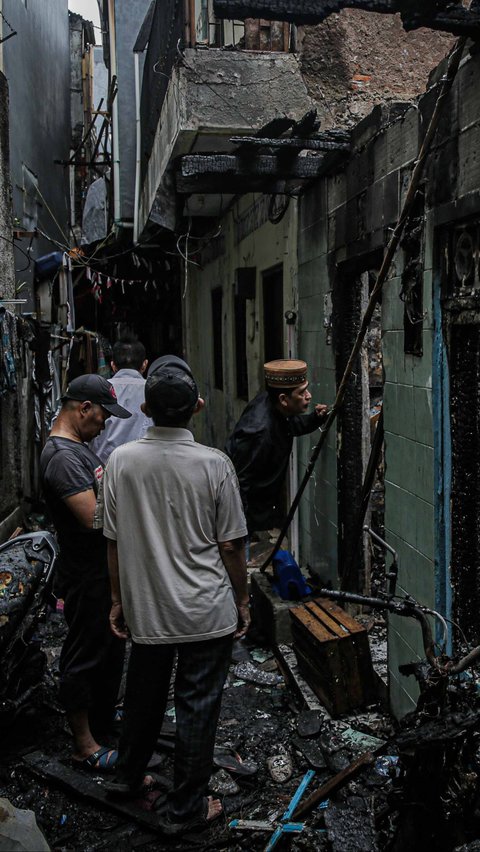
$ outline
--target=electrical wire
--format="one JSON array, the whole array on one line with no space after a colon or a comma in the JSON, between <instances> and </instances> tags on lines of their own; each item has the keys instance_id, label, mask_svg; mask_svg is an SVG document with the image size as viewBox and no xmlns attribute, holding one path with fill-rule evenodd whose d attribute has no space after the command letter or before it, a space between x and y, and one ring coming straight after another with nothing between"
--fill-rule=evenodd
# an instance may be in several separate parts
<instances>
[{"instance_id":1,"label":"electrical wire","mask_svg":"<svg viewBox=\"0 0 480 852\"><path fill-rule=\"evenodd\" d=\"M35 190L44 204L52 219L56 225L60 234L62 235L66 243L68 243L68 237L67 237L59 223L43 195L38 185L35 185Z\"/></svg>"},{"instance_id":2,"label":"electrical wire","mask_svg":"<svg viewBox=\"0 0 480 852\"><path fill-rule=\"evenodd\" d=\"M7 242L13 245L14 248L22 254L31 262L31 259L27 253L17 245L17 243L12 239L0 234L0 239L2 239ZM26 271L24 270L16 270L17 272L20 271Z\"/></svg>"}]
</instances>

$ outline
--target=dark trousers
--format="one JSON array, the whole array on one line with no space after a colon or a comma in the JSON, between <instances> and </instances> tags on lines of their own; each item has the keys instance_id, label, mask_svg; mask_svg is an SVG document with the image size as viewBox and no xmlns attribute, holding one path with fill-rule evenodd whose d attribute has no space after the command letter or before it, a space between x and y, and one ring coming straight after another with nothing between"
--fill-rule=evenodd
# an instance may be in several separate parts
<instances>
[{"instance_id":1,"label":"dark trousers","mask_svg":"<svg viewBox=\"0 0 480 852\"><path fill-rule=\"evenodd\" d=\"M59 661L60 679L60 700L67 712L88 709L91 732L97 739L111 728L122 675L125 649L125 642L116 638L110 630L109 619L111 601L109 580L105 578L73 579L64 592L64 614L69 629L63 645Z\"/></svg>"},{"instance_id":2,"label":"dark trousers","mask_svg":"<svg viewBox=\"0 0 480 852\"><path fill-rule=\"evenodd\" d=\"M176 721L174 772L174 788L169 797L169 810L173 820L180 822L198 815L202 809L202 800L205 795L212 768L215 739L223 689L230 663L233 634L217 639L173 645L146 645L133 642L128 671L124 707L125 714L117 765L118 782L127 783L133 788L140 786L160 732L166 707L173 665L176 651L178 655L174 689Z\"/></svg>"}]
</instances>

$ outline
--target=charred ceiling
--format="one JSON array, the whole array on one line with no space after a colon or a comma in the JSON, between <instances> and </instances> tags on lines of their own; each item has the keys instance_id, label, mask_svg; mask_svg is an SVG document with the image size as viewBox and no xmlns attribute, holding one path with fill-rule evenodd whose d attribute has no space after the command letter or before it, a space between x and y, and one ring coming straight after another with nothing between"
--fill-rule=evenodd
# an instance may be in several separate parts
<instances>
[{"instance_id":1,"label":"charred ceiling","mask_svg":"<svg viewBox=\"0 0 480 852\"><path fill-rule=\"evenodd\" d=\"M258 131L256 135L232 137L230 142L237 147L230 154L218 153L185 155L179 159L176 176L176 189L181 194L245 193L251 191L280 192L279 182L298 184L321 176L350 151L350 134L342 130L332 130L318 134L319 124L315 109L305 115L299 122L280 117L270 122Z\"/></svg>"},{"instance_id":2,"label":"charred ceiling","mask_svg":"<svg viewBox=\"0 0 480 852\"><path fill-rule=\"evenodd\" d=\"M473 0L469 9L465 8L461 2L449 2L449 0L424 0L421 4L414 0L214 0L214 12L217 17L231 19L258 18L287 21L299 24L316 24L321 22L333 13L339 12L346 8L393 14L400 13L404 28L408 30L426 27L476 39L480 38L480 0Z\"/></svg>"}]
</instances>

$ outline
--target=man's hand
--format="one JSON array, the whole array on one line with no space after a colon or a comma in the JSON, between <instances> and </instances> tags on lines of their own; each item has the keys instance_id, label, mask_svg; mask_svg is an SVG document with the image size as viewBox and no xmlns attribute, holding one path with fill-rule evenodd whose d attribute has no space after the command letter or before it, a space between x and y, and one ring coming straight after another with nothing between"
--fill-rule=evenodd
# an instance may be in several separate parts
<instances>
[{"instance_id":1,"label":"man's hand","mask_svg":"<svg viewBox=\"0 0 480 852\"><path fill-rule=\"evenodd\" d=\"M234 639L239 639L246 635L248 629L250 625L251 619L249 605L248 603L244 604L237 604L237 607L239 622L237 630L234 635Z\"/></svg>"},{"instance_id":2,"label":"man's hand","mask_svg":"<svg viewBox=\"0 0 480 852\"><path fill-rule=\"evenodd\" d=\"M324 404L316 404L315 407L315 412L318 418L322 420L326 418L328 413L329 409L328 405Z\"/></svg>"},{"instance_id":3,"label":"man's hand","mask_svg":"<svg viewBox=\"0 0 480 852\"><path fill-rule=\"evenodd\" d=\"M120 639L127 639L130 635L129 631L124 619L122 604L119 602L111 604L112 605L109 617L110 626L111 630L116 637Z\"/></svg>"}]
</instances>

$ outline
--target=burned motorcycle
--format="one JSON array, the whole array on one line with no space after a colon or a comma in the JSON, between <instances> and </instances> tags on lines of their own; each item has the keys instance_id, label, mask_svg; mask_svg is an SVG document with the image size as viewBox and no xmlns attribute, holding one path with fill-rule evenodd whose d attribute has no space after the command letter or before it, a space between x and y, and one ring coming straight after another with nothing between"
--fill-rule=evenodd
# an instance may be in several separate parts
<instances>
[{"instance_id":1,"label":"burned motorcycle","mask_svg":"<svg viewBox=\"0 0 480 852\"><path fill-rule=\"evenodd\" d=\"M17 536L0 546L0 723L11 721L19 711L28 705L33 695L40 685L44 674L46 661L38 633L39 625L45 618L49 607L50 587L58 551L57 543L50 533L42 531Z\"/></svg>"}]
</instances>

